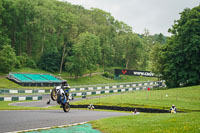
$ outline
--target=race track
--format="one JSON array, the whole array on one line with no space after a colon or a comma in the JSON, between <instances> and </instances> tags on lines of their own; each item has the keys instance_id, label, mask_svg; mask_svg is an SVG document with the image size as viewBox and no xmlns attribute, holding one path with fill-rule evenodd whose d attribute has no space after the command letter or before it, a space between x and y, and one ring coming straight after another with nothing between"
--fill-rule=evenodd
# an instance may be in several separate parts
<instances>
[{"instance_id":1,"label":"race track","mask_svg":"<svg viewBox=\"0 0 200 133\"><path fill-rule=\"evenodd\" d=\"M109 112L100 111L80 110L70 110L70 112L66 113L63 112L63 110L27 110L23 111L0 111L0 132L9 132L23 130L39 128L56 126L65 125L83 122L100 119L102 118L120 116L130 115L130 113Z\"/></svg>"},{"instance_id":2,"label":"race track","mask_svg":"<svg viewBox=\"0 0 200 133\"><path fill-rule=\"evenodd\" d=\"M40 128L56 126L66 125L84 122L108 117L112 117L130 115L130 113L109 112L103 111L97 111L83 110L71 109L68 113L64 113L62 109L58 110L22 110L4 111L0 111L0 133L6 132L10 132L23 130ZM50 101L52 102L48 105L45 103L49 100L49 95L43 95L43 100L39 101L28 102L18 103L14 103L11 105L20 106L26 106L41 107L45 107L57 105L58 104L54 101ZM81 100L81 98L79 99L75 99L77 100Z\"/></svg>"}]
</instances>

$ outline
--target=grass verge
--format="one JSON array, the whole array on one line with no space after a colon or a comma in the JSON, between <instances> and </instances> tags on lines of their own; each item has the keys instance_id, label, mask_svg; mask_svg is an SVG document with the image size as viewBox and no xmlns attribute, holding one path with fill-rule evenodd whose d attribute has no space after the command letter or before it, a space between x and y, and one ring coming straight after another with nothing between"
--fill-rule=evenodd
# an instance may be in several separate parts
<instances>
[{"instance_id":1,"label":"grass verge","mask_svg":"<svg viewBox=\"0 0 200 133\"><path fill-rule=\"evenodd\" d=\"M91 77L81 77L77 79L67 79L68 83L72 86L84 85L88 85L103 84L111 84L118 83L133 82L149 81L156 81L157 79L157 78L138 76L128 76L123 75L122 74L121 79L117 80L106 78L101 75L95 75Z\"/></svg>"},{"instance_id":2,"label":"grass verge","mask_svg":"<svg viewBox=\"0 0 200 133\"><path fill-rule=\"evenodd\" d=\"M172 89L162 90L142 91L136 91L125 93L119 95L115 95L104 97L92 99L90 99L74 102L71 104L78 105L89 105L91 102L95 105L106 105L111 106L132 107L148 108L163 109L169 109L173 103L174 104L175 104L178 110L181 111L191 111L193 110L200 111L200 86L193 86L191 87L178 88Z\"/></svg>"},{"instance_id":3,"label":"grass verge","mask_svg":"<svg viewBox=\"0 0 200 133\"><path fill-rule=\"evenodd\" d=\"M194 112L196 113L187 113L167 114L146 114L134 115L119 117L107 118L90 122L92 124L93 128L97 129L103 132L104 133L122 133L122 132L126 133L130 133L134 132L139 133L147 133L145 132L152 133L199 133L200 131L200 122L198 118L200 117L200 113L198 112L199 113Z\"/></svg>"},{"instance_id":4,"label":"grass verge","mask_svg":"<svg viewBox=\"0 0 200 133\"><path fill-rule=\"evenodd\" d=\"M0 109L1 110L40 110L40 108L38 107L30 107L16 106L12 106L8 104L12 103L21 102L26 102L24 101L0 101L0 106L1 104ZM31 101L26 101L29 102Z\"/></svg>"},{"instance_id":5,"label":"grass verge","mask_svg":"<svg viewBox=\"0 0 200 133\"><path fill-rule=\"evenodd\" d=\"M32 102L32 100L28 101L0 101L0 110L56 110L60 109L60 106L59 105L55 106L45 107L47 108L41 107L28 107L20 106L16 106L8 105L12 103L23 102Z\"/></svg>"},{"instance_id":6,"label":"grass verge","mask_svg":"<svg viewBox=\"0 0 200 133\"><path fill-rule=\"evenodd\" d=\"M9 80L10 79L4 78L0 78L0 89L10 89L8 88L15 89L20 89L18 88L23 89L51 89L54 87L25 87L21 86L18 84L14 82Z\"/></svg>"}]
</instances>

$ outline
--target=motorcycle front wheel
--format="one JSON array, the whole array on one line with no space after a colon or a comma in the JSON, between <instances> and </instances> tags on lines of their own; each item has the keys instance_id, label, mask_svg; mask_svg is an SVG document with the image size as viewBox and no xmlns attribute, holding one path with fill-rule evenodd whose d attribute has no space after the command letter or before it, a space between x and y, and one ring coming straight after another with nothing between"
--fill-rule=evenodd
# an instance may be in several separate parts
<instances>
[{"instance_id":1,"label":"motorcycle front wheel","mask_svg":"<svg viewBox=\"0 0 200 133\"><path fill-rule=\"evenodd\" d=\"M58 100L57 99L57 94L56 89L52 89L51 94L51 99L54 101Z\"/></svg>"},{"instance_id":2,"label":"motorcycle front wheel","mask_svg":"<svg viewBox=\"0 0 200 133\"><path fill-rule=\"evenodd\" d=\"M70 108L70 106L68 102L66 102L63 106L63 111L65 112L69 112Z\"/></svg>"}]
</instances>

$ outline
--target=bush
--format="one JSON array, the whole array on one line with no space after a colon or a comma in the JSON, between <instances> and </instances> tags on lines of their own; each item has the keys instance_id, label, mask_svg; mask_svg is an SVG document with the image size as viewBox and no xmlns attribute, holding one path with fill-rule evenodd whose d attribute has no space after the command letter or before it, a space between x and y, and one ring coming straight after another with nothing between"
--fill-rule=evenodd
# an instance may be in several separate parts
<instances>
[{"instance_id":1,"label":"bush","mask_svg":"<svg viewBox=\"0 0 200 133\"><path fill-rule=\"evenodd\" d=\"M15 68L20 68L25 67L36 68L36 64L34 60L33 60L25 53L21 54L21 55L16 57L16 61Z\"/></svg>"},{"instance_id":2,"label":"bush","mask_svg":"<svg viewBox=\"0 0 200 133\"><path fill-rule=\"evenodd\" d=\"M22 65L20 61L20 57L18 55L16 58L15 68L19 68L18 69L22 67Z\"/></svg>"},{"instance_id":3,"label":"bush","mask_svg":"<svg viewBox=\"0 0 200 133\"><path fill-rule=\"evenodd\" d=\"M16 61L16 57L15 53L13 49L10 45L4 45L2 50L0 50L0 71L4 73L6 73L12 70L12 69L15 65Z\"/></svg>"},{"instance_id":4,"label":"bush","mask_svg":"<svg viewBox=\"0 0 200 133\"><path fill-rule=\"evenodd\" d=\"M29 58L29 60L27 60L26 65L26 67L35 68L37 68L35 61Z\"/></svg>"},{"instance_id":5,"label":"bush","mask_svg":"<svg viewBox=\"0 0 200 133\"><path fill-rule=\"evenodd\" d=\"M107 78L109 77L109 73L108 72L104 72L103 76Z\"/></svg>"},{"instance_id":6,"label":"bush","mask_svg":"<svg viewBox=\"0 0 200 133\"><path fill-rule=\"evenodd\" d=\"M114 79L114 75L108 72L103 72L105 73L101 76L103 76L107 78Z\"/></svg>"},{"instance_id":7,"label":"bush","mask_svg":"<svg viewBox=\"0 0 200 133\"><path fill-rule=\"evenodd\" d=\"M58 48L53 47L52 48L48 48L43 54L40 59L38 63L38 67L43 70L45 70L51 72L55 72L59 70L60 62L60 58L59 54L60 55L57 49Z\"/></svg>"}]
</instances>

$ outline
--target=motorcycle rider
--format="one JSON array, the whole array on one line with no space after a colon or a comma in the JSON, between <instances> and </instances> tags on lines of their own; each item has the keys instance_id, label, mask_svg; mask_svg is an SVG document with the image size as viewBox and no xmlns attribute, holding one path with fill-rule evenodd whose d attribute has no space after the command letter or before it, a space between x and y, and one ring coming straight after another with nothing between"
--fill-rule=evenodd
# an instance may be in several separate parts
<instances>
[{"instance_id":1,"label":"motorcycle rider","mask_svg":"<svg viewBox=\"0 0 200 133\"><path fill-rule=\"evenodd\" d=\"M92 103L88 106L88 109L93 110L94 110L94 107Z\"/></svg>"},{"instance_id":2,"label":"motorcycle rider","mask_svg":"<svg viewBox=\"0 0 200 133\"><path fill-rule=\"evenodd\" d=\"M67 89L67 86L69 89L69 87L66 80L64 80L61 85L62 86L58 86L57 85L56 90L60 90L56 92L59 92L61 96L63 92L64 94L64 89ZM49 99L47 102L47 104L50 104L51 100ZM67 96L67 100L68 98L69 93ZM62 89L62 90L61 91L61 89ZM57 95L57 94L56 93L56 95Z\"/></svg>"},{"instance_id":3,"label":"motorcycle rider","mask_svg":"<svg viewBox=\"0 0 200 133\"><path fill-rule=\"evenodd\" d=\"M176 113L176 108L174 104L173 104L171 108L170 109L170 113Z\"/></svg>"},{"instance_id":4,"label":"motorcycle rider","mask_svg":"<svg viewBox=\"0 0 200 133\"><path fill-rule=\"evenodd\" d=\"M61 95L64 96L65 95L68 102L69 98L69 92L70 86L68 85L66 80L64 80L61 85L58 92L60 96ZM61 104L60 108L64 107L62 105ZM67 92L67 94L65 90L69 90ZM57 99L58 104L59 102L59 100Z\"/></svg>"},{"instance_id":5,"label":"motorcycle rider","mask_svg":"<svg viewBox=\"0 0 200 133\"><path fill-rule=\"evenodd\" d=\"M62 83L61 87L63 90L70 89L70 86L68 85L66 80L65 79ZM69 97L69 90L68 93L66 93L67 100Z\"/></svg>"},{"instance_id":6,"label":"motorcycle rider","mask_svg":"<svg viewBox=\"0 0 200 133\"><path fill-rule=\"evenodd\" d=\"M63 79L61 87L63 87L68 86L67 82L68 81L64 80Z\"/></svg>"}]
</instances>

